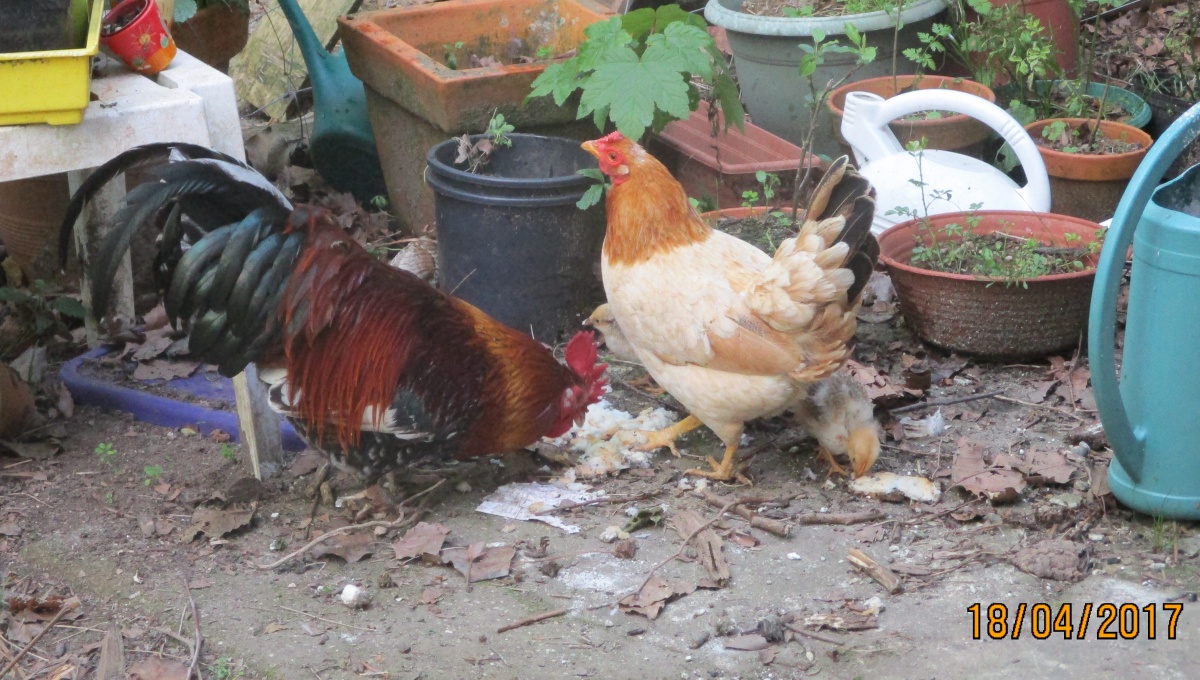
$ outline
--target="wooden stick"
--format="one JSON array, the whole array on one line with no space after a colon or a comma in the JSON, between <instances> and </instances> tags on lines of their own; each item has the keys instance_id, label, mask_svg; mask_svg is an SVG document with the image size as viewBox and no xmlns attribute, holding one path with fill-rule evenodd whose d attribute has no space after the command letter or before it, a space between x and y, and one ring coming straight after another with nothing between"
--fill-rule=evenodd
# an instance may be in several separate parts
<instances>
[{"instance_id":1,"label":"wooden stick","mask_svg":"<svg viewBox=\"0 0 1200 680\"><path fill-rule=\"evenodd\" d=\"M561 616L569 612L569 608L563 608L546 612L522 619L515 622L504 625L497 629L497 634L503 633L518 628L523 627L551 618Z\"/></svg>"},{"instance_id":2,"label":"wooden stick","mask_svg":"<svg viewBox=\"0 0 1200 680\"><path fill-rule=\"evenodd\" d=\"M872 509L867 511L847 513L812 513L794 516L792 520L798 524L807 525L847 525L881 520L887 518L886 514L881 511Z\"/></svg>"},{"instance_id":3,"label":"wooden stick","mask_svg":"<svg viewBox=\"0 0 1200 680\"><path fill-rule=\"evenodd\" d=\"M26 654L30 652L36 643L65 615L75 609L76 605L73 603L68 604L64 604L51 620L33 637L27 645L20 650L15 655L3 669L0 669L0 678L4 677L7 673L11 671Z\"/></svg>"},{"instance_id":4,"label":"wooden stick","mask_svg":"<svg viewBox=\"0 0 1200 680\"><path fill-rule=\"evenodd\" d=\"M535 515L544 515L560 511L580 508L588 506L612 503L634 502L644 500L655 497L662 493L661 490L632 495L622 496L606 496L577 503L566 501L563 505L536 512Z\"/></svg>"},{"instance_id":5,"label":"wooden stick","mask_svg":"<svg viewBox=\"0 0 1200 680\"><path fill-rule=\"evenodd\" d=\"M847 559L878 582L892 595L901 591L902 585L898 576L888 568L878 563L860 550L852 548L848 552Z\"/></svg>"},{"instance_id":6,"label":"wooden stick","mask_svg":"<svg viewBox=\"0 0 1200 680\"><path fill-rule=\"evenodd\" d=\"M1001 395L997 395L992 397L1000 401L1021 405L1034 408L1038 408L1046 410L1065 416L1073 418L1080 422L1085 422L1085 419L1073 413L1051 406L1030 402Z\"/></svg>"},{"instance_id":7,"label":"wooden stick","mask_svg":"<svg viewBox=\"0 0 1200 680\"><path fill-rule=\"evenodd\" d=\"M890 415L895 415L917 411L927 408L951 405L963 403L995 397L1001 394L1001 389L989 392L958 397L933 400L896 408L889 410Z\"/></svg>"},{"instance_id":8,"label":"wooden stick","mask_svg":"<svg viewBox=\"0 0 1200 680\"><path fill-rule=\"evenodd\" d=\"M203 677L197 665L203 643L203 639L200 629L200 619L194 599L191 594L190 584L186 574L183 578L183 584L192 617L194 628L194 642L192 646L192 653L187 674L184 680L191 680L194 671L199 680Z\"/></svg>"},{"instance_id":9,"label":"wooden stick","mask_svg":"<svg viewBox=\"0 0 1200 680\"><path fill-rule=\"evenodd\" d=\"M783 538L790 538L790 526L782 521L760 516L741 504L737 504L730 508L730 512L747 521L751 527L758 528ZM700 496L711 506L719 508L725 505L725 500L708 490L704 490Z\"/></svg>"},{"instance_id":10,"label":"wooden stick","mask_svg":"<svg viewBox=\"0 0 1200 680\"><path fill-rule=\"evenodd\" d=\"M838 646L843 646L846 644L841 641L825 637L804 629L798 626L789 624L787 627L791 631L802 636Z\"/></svg>"},{"instance_id":11,"label":"wooden stick","mask_svg":"<svg viewBox=\"0 0 1200 680\"><path fill-rule=\"evenodd\" d=\"M294 609L281 605L280 608L284 610L309 617L313 619L349 628L366 632L378 632L377 629L361 627L349 624L315 615L299 610Z\"/></svg>"}]
</instances>

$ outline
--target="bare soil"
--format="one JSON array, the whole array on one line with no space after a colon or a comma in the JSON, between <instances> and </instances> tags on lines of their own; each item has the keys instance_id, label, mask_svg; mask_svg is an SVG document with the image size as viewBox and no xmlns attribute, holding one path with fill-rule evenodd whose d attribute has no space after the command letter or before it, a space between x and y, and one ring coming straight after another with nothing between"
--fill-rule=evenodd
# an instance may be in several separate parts
<instances>
[{"instance_id":1,"label":"bare soil","mask_svg":"<svg viewBox=\"0 0 1200 680\"><path fill-rule=\"evenodd\" d=\"M359 521L392 520L400 511L358 499L319 504L310 521L312 467L306 459L260 487L251 481L245 455L227 461L218 443L86 407L65 423L64 453L47 461L0 458L0 552L6 597L77 596L81 606L33 646L14 677L94 678L110 623L122 632L125 666L147 678L179 677L190 661L195 625L184 579L189 585L204 643L198 663L206 678L760 678L1075 677L1190 677L1200 656L1194 607L1200 546L1194 525L1143 517L1121 508L1107 493L1103 475L1111 452L1071 444L1070 432L1097 423L1083 360L1073 367L1067 357L1032 365L984 365L922 349L883 303L870 305L875 323L861 323L854 370L880 378L868 389L882 410L919 402L904 384L924 372L933 384L920 398L936 401L999 390L1006 400L983 399L939 407L948 429L935 437L913 438L914 422L937 411L935 407L884 419L889 437L876 469L930 477L944 490L938 503L886 502L856 495L815 460L813 443L782 419L751 425L743 452L754 487L710 486L721 497L780 501L759 506L760 515L792 525L790 538L775 536L703 502L682 472L721 448L707 429L681 439L682 459L656 453L650 467L585 481L619 501L555 512L580 533L477 513L474 506L503 484L559 477L564 470L527 452L415 472L408 481L417 489L447 480L430 495L424 521L449 528L448 544L515 546L510 576L470 584L453 568L396 558L393 546L408 526L331 541L333 553L294 559L275 569L261 569L326 530ZM1159 610L1157 639L1121 640L1097 641L1094 621L1085 641L1035 640L1027 620L1018 639L974 641L970 605L1073 604L1076 621L1084 603L1147 603L1184 602L1174 641L1166 638L1167 616ZM1004 455L1027 460L1037 451L1064 454L1067 480L1030 482L1011 501L993 503L949 486L964 438L980 443L994 464ZM620 610L616 601L637 590L651 573L685 585L702 585L708 574L672 525L689 511L710 521L732 577L724 588L703 587L667 603L655 620ZM619 559L600 536L606 527L626 523L626 509L665 505L665 524L635 530ZM615 404L629 411L671 401L625 387L640 370L615 363ZM253 520L219 538L187 529L199 513L252 513ZM898 575L902 589L893 594L848 561L855 548ZM0 663L25 645L32 629L8 615ZM351 610L337 599L345 584L358 584L374 598L368 609ZM358 489L355 479L334 476L328 493L342 498ZM878 518L845 525L808 523L873 512ZM500 627L559 609L563 614L501 633ZM153 658L172 665L177 675L143 673ZM150 481L146 466L160 466L162 475ZM100 444L111 444L112 456L95 453ZM1070 540L1066 553L1048 539Z\"/></svg>"},{"instance_id":2,"label":"bare soil","mask_svg":"<svg viewBox=\"0 0 1200 680\"><path fill-rule=\"evenodd\" d=\"M1142 146L1135 142L1105 137L1102 132L1098 130L1093 134L1089 126L1065 127L1060 135L1048 137L1041 134L1037 135L1034 139L1038 146L1062 152L1085 155L1111 155L1129 153L1139 150Z\"/></svg>"},{"instance_id":3,"label":"bare soil","mask_svg":"<svg viewBox=\"0 0 1200 680\"><path fill-rule=\"evenodd\" d=\"M789 217L791 208L782 208L759 216L736 218L723 217L718 220L716 228L754 245L765 252L772 253L782 240L797 235L796 224Z\"/></svg>"}]
</instances>

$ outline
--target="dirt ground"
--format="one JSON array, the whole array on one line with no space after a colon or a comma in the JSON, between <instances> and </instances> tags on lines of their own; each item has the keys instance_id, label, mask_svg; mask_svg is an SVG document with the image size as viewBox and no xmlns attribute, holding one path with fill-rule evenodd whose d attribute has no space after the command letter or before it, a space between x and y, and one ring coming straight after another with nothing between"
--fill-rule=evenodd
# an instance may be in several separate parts
<instances>
[{"instance_id":1,"label":"dirt ground","mask_svg":"<svg viewBox=\"0 0 1200 680\"><path fill-rule=\"evenodd\" d=\"M749 430L753 487L710 486L723 502L750 498L759 515L790 526L790 538L776 536L704 502L681 472L720 447L708 432L681 439L684 459L658 452L649 467L584 481L612 501L552 513L580 532L475 512L480 501L504 484L559 478L564 469L529 452L413 473L414 490L445 480L433 493L404 502L408 520L395 529L369 527L274 569L259 568L303 546L312 535L357 521L392 520L400 511L360 499L321 503L310 516L311 457L258 487L240 450L190 432L147 425L120 414L82 407L65 423L64 452L47 460L0 459L0 560L8 600L2 662L24 647L58 609L51 602L39 613L12 607L12 598L78 597L79 604L31 648L13 678L96 678L107 632L116 625L130 678L181 678L192 657L197 619L204 645L197 661L206 678L711 678L848 678L1189 677L1200 658L1195 608L1199 541L1193 526L1136 515L1114 503L1102 480L1109 453L1071 445L1069 432L1096 422L1087 400L1086 364L978 365L920 348L896 318L860 325L857 371L880 376L873 393L883 405L919 403L898 392L905 375L931 369L935 384L920 399L939 400L998 391L1009 400L981 399L940 407L947 429L934 437L894 439L905 427L887 419L889 438L875 469L930 477L943 489L937 503L893 502L853 494L814 457L813 443L782 420L758 424ZM1156 605L1156 640L1150 640L1146 613L1126 622L1127 639L1096 639L1103 612L1093 614L1084 641L1064 641L1061 629L1040 641L1027 618L1017 639L988 640L987 607L1005 603L1010 622L1021 604L1045 603L1056 616L1068 602L1076 630L1085 605ZM949 486L967 438L983 445L994 470L1044 451L1063 453L1068 469L1044 475L1011 472L1028 483L1013 499L990 502ZM481 565L514 546L509 575L467 584L464 574L431 558L396 559L395 546L424 504L423 521L449 529L446 546L471 546ZM601 542L605 528L627 522L626 509L664 507L665 522L634 530L628 544ZM618 606L653 574L669 600L653 620ZM619 365L613 403L632 412L654 404L651 398L626 386L639 370ZM848 561L850 549L860 550L899 579L894 592ZM339 599L346 583L362 587L374 600L366 609L351 609ZM723 588L701 562L715 544L729 571ZM677 525L690 517L713 525L685 547ZM335 476L326 494L341 497L358 490L353 479ZM500 627L561 609L558 615L501 633ZM1183 603L1172 640L1165 603ZM971 606L982 605L982 639L974 641ZM197 519L208 519L207 534L193 530ZM904 414L919 420L936 408Z\"/></svg>"}]
</instances>

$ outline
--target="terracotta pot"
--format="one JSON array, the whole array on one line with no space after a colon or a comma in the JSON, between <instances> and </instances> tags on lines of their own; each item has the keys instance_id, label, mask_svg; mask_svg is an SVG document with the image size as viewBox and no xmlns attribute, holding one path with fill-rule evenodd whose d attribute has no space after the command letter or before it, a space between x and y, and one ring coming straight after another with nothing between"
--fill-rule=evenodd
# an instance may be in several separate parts
<instances>
[{"instance_id":1,"label":"terracotta pot","mask_svg":"<svg viewBox=\"0 0 1200 680\"><path fill-rule=\"evenodd\" d=\"M124 0L112 8L103 18L100 42L122 60L130 69L147 76L154 76L166 68L174 58L177 48L160 14L156 3L151 0Z\"/></svg>"},{"instance_id":2,"label":"terracotta pot","mask_svg":"<svg viewBox=\"0 0 1200 680\"><path fill-rule=\"evenodd\" d=\"M1153 142L1150 136L1138 128L1110 121L1100 121L1100 131L1106 138L1125 140L1139 144L1141 149L1127 153L1107 155L1095 155L1067 153L1038 146L1050 178L1052 202L1050 211L1098 222L1112 217L1128 182ZM1026 129L1036 142L1042 138L1042 129L1056 121L1065 121L1071 128L1084 123L1086 119L1064 118L1040 120L1027 125Z\"/></svg>"},{"instance_id":3,"label":"terracotta pot","mask_svg":"<svg viewBox=\"0 0 1200 680\"><path fill-rule=\"evenodd\" d=\"M228 74L230 60L244 48L248 40L249 15L227 5L217 5L198 10L188 21L171 24L171 33L179 48L207 64Z\"/></svg>"},{"instance_id":4,"label":"terracotta pot","mask_svg":"<svg viewBox=\"0 0 1200 680\"><path fill-rule=\"evenodd\" d=\"M906 323L924 341L944 349L997 359L1032 359L1077 346L1086 327L1095 269L1023 280L1022 285L1007 285L1000 279L936 272L908 264L916 241L918 219L893 226L879 236L880 260L890 273ZM1013 211L980 211L974 214L982 218L975 233L998 232L1036 239L1054 246L1068 246L1065 235L1072 232L1081 238L1071 246L1094 242L1100 225L1078 218L1056 214ZM956 222L961 224L968 213L946 213L928 218L934 229ZM1085 260L1094 268L1096 258Z\"/></svg>"},{"instance_id":5,"label":"terracotta pot","mask_svg":"<svg viewBox=\"0 0 1200 680\"><path fill-rule=\"evenodd\" d=\"M495 111L521 132L584 139L596 136L591 120L577 121L573 102L559 108L549 96L524 103L532 82L543 72L548 62L506 64L491 67L452 69L444 63L444 45L465 42L464 52L506 58L505 47L515 39L552 46L556 55L578 47L585 39L584 28L611 15L605 7L589 0L448 0L432 4L388 9L339 17L339 31L352 73L364 82L368 107L391 204L401 222L412 231L431 230L435 221L433 194L423 181L426 151L451 136L482 132ZM530 21L541 13L562 21L547 35L544 20Z\"/></svg>"},{"instance_id":6,"label":"terracotta pot","mask_svg":"<svg viewBox=\"0 0 1200 680\"><path fill-rule=\"evenodd\" d=\"M924 75L918 80L914 75L895 76L885 76L846 84L834 90L830 95L827 105L832 115L833 132L849 154L850 147L841 134L841 125L847 93L855 91L871 92L886 99L913 88L921 90L946 89L975 95L995 104L995 95L991 89L975 81L936 75ZM978 120L962 114L957 114L942 118L892 121L890 127L902 145L926 138L926 148L954 151L978 157L983 141L990 136L991 130Z\"/></svg>"},{"instance_id":7,"label":"terracotta pot","mask_svg":"<svg viewBox=\"0 0 1200 680\"><path fill-rule=\"evenodd\" d=\"M1042 26L1047 28L1057 49L1057 63L1068 77L1074 77L1077 61L1077 47L1079 39L1079 19L1071 9L1068 0L991 0L992 6L1020 5L1025 12L1038 18ZM969 11L967 15L973 18L974 13Z\"/></svg>"},{"instance_id":8,"label":"terracotta pot","mask_svg":"<svg viewBox=\"0 0 1200 680\"><path fill-rule=\"evenodd\" d=\"M744 190L760 190L755 174L760 170L777 175L780 180L778 196L791 197L795 181L795 174L802 160L819 168L822 164L819 158L810 154L806 159L802 149L747 121L744 132L734 127L724 129L714 138L711 133L707 102L701 102L699 108L686 119L669 123L661 132L650 136L647 149L665 165L682 185L690 196L720 207L739 206Z\"/></svg>"},{"instance_id":9,"label":"terracotta pot","mask_svg":"<svg viewBox=\"0 0 1200 680\"><path fill-rule=\"evenodd\" d=\"M10 256L28 278L51 278L55 269L48 246L62 222L70 196L66 173L58 174L0 183L0 239Z\"/></svg>"}]
</instances>

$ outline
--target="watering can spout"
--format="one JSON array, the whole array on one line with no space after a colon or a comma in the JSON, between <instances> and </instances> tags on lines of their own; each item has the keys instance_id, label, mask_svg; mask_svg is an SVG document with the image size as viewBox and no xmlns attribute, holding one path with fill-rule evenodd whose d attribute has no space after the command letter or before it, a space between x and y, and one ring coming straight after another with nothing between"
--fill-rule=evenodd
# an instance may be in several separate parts
<instances>
[{"instance_id":1,"label":"watering can spout","mask_svg":"<svg viewBox=\"0 0 1200 680\"><path fill-rule=\"evenodd\" d=\"M339 58L329 53L324 47L296 0L279 0L279 4L291 28L312 80L314 92L326 90L338 82L337 74ZM340 66L349 74L349 70L342 56Z\"/></svg>"},{"instance_id":2,"label":"watering can spout","mask_svg":"<svg viewBox=\"0 0 1200 680\"><path fill-rule=\"evenodd\" d=\"M894 135L884 131L888 120L878 121L878 113L885 99L874 93L856 91L847 93L841 127L843 138L852 141L851 145L856 164L862 166L874 160L902 152L903 149Z\"/></svg>"}]
</instances>

